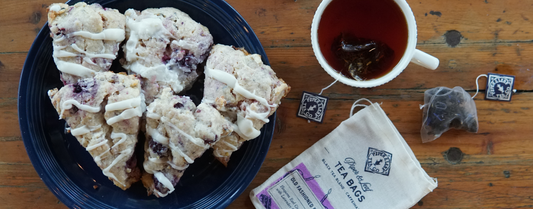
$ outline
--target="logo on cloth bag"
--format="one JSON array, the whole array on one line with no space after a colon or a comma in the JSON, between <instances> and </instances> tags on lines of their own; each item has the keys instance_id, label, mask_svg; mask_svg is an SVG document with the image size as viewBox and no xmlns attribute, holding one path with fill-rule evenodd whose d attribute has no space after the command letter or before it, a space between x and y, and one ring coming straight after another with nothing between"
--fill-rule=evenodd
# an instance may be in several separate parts
<instances>
[{"instance_id":1,"label":"logo on cloth bag","mask_svg":"<svg viewBox=\"0 0 533 209\"><path fill-rule=\"evenodd\" d=\"M388 176L390 172L391 167L392 155L391 153L383 150L379 150L375 148L369 147L367 157L365 168L365 172L373 173Z\"/></svg>"}]
</instances>

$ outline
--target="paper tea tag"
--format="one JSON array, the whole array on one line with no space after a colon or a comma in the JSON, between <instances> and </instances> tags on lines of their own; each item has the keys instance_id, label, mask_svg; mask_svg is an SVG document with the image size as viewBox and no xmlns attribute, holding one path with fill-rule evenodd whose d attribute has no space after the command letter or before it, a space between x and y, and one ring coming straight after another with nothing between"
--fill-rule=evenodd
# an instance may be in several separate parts
<instances>
[{"instance_id":1,"label":"paper tea tag","mask_svg":"<svg viewBox=\"0 0 533 209\"><path fill-rule=\"evenodd\" d=\"M327 97L316 94L309 92L303 91L303 93L300 101L300 105L296 116L306 119L314 121L320 123L322 123L327 105L328 99Z\"/></svg>"},{"instance_id":2,"label":"paper tea tag","mask_svg":"<svg viewBox=\"0 0 533 209\"><path fill-rule=\"evenodd\" d=\"M500 74L488 73L487 78L487 82L485 98L486 100L509 101L511 101L514 86L515 76L507 75Z\"/></svg>"}]
</instances>

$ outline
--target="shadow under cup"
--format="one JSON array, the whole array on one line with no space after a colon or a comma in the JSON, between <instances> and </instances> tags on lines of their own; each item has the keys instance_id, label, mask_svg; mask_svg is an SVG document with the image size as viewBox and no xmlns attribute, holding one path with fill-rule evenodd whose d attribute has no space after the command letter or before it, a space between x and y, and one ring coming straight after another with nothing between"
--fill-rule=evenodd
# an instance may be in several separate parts
<instances>
[{"instance_id":1,"label":"shadow under cup","mask_svg":"<svg viewBox=\"0 0 533 209\"><path fill-rule=\"evenodd\" d=\"M411 61L434 70L438 65L438 60L430 55L415 49L417 33L415 18L409 6L405 0L324 0L319 6L314 17L311 30L311 35L313 50L319 62L328 74L345 84L356 87L369 88L385 84L399 75ZM432 59L423 58L418 59L417 53L428 56ZM354 75L361 79L354 79Z\"/></svg>"}]
</instances>

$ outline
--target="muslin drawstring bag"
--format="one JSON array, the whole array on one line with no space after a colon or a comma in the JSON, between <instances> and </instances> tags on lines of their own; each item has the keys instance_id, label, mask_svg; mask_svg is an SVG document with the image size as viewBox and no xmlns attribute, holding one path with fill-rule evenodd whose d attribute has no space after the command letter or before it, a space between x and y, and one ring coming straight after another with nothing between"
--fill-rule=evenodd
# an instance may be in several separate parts
<instances>
[{"instance_id":1,"label":"muslin drawstring bag","mask_svg":"<svg viewBox=\"0 0 533 209\"><path fill-rule=\"evenodd\" d=\"M423 197L437 187L437 181L429 176L423 169L410 148L385 113L377 103L373 103L366 99L361 99L356 101L352 107L351 112L358 106L365 107L342 123L330 133L271 176L266 182L251 191L250 198L256 208L276 209L289 208L336 208L340 209L355 208L369 209L374 208L383 209L406 208L412 207ZM362 101L368 101L370 105L358 104Z\"/></svg>"}]
</instances>

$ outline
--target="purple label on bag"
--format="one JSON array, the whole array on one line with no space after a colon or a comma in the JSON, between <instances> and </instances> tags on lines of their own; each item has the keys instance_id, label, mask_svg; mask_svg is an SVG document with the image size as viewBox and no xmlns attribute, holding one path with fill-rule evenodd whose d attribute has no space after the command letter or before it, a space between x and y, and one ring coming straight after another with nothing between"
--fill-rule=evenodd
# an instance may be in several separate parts
<instances>
[{"instance_id":1,"label":"purple label on bag","mask_svg":"<svg viewBox=\"0 0 533 209\"><path fill-rule=\"evenodd\" d=\"M265 208L270 209L299 208L306 208L319 209L317 208L329 209L333 208L327 198L331 190L326 194L324 193L315 179L320 177L319 175L315 176L312 175L303 163L300 164L280 178L256 195Z\"/></svg>"}]
</instances>

